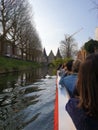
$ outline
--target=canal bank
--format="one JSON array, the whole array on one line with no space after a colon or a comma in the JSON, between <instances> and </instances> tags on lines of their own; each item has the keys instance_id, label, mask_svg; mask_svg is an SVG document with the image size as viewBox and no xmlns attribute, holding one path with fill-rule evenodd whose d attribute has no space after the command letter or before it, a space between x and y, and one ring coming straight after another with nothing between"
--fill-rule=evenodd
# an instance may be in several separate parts
<instances>
[{"instance_id":1,"label":"canal bank","mask_svg":"<svg viewBox=\"0 0 98 130\"><path fill-rule=\"evenodd\" d=\"M16 59L11 58L7 57L0 57L0 74L4 73L13 72L25 70L28 70L37 68L41 67L41 64L39 63L28 61L27 61Z\"/></svg>"}]
</instances>

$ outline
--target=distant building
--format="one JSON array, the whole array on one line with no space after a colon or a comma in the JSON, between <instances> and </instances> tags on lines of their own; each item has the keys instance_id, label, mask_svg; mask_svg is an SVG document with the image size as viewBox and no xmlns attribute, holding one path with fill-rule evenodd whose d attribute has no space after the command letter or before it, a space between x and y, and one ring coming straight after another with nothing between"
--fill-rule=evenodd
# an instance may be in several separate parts
<instances>
[{"instance_id":1,"label":"distant building","mask_svg":"<svg viewBox=\"0 0 98 130\"><path fill-rule=\"evenodd\" d=\"M41 50L26 48L25 49L20 46L15 45L14 46L12 42L6 39L4 44L2 44L2 38L0 35L0 55L5 56L6 56L19 59L31 61L33 62L34 61L41 63L45 64L43 65L47 65L51 63L52 63L53 60L60 58L62 58L62 56L61 56L59 48L58 48L56 56L54 54L52 50L50 52L48 56L47 56L45 48L44 47L43 51Z\"/></svg>"},{"instance_id":2,"label":"distant building","mask_svg":"<svg viewBox=\"0 0 98 130\"><path fill-rule=\"evenodd\" d=\"M48 64L50 64L54 59L55 61L55 57L53 51L51 50L48 57Z\"/></svg>"},{"instance_id":3,"label":"distant building","mask_svg":"<svg viewBox=\"0 0 98 130\"><path fill-rule=\"evenodd\" d=\"M95 40L97 40L98 42L98 27L96 27L95 32Z\"/></svg>"},{"instance_id":4,"label":"distant building","mask_svg":"<svg viewBox=\"0 0 98 130\"><path fill-rule=\"evenodd\" d=\"M53 62L53 60L60 58L59 59L63 57L61 56L59 48L58 48L56 56L54 54L52 50L50 52L48 56L47 56L45 48L44 49L42 55L42 63L43 63L47 65Z\"/></svg>"},{"instance_id":5,"label":"distant building","mask_svg":"<svg viewBox=\"0 0 98 130\"><path fill-rule=\"evenodd\" d=\"M60 58L58 59L62 58L59 48L58 47L57 53L55 58L57 59Z\"/></svg>"},{"instance_id":6,"label":"distant building","mask_svg":"<svg viewBox=\"0 0 98 130\"><path fill-rule=\"evenodd\" d=\"M48 56L47 56L45 48L44 49L42 53L42 59L41 57L42 61L41 59L42 63L46 63L47 65L48 60Z\"/></svg>"}]
</instances>

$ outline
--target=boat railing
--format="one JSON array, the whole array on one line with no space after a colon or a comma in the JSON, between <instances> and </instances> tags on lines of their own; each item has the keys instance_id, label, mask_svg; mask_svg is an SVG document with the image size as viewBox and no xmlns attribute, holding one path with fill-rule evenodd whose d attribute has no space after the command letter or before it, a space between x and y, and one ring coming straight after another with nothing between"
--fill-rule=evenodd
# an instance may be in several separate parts
<instances>
[{"instance_id":1,"label":"boat railing","mask_svg":"<svg viewBox=\"0 0 98 130\"><path fill-rule=\"evenodd\" d=\"M58 125L58 130L76 130L76 129L72 121L72 120L67 112L65 108L65 106L68 101L70 97L65 87L62 87L59 83L61 77L59 76L59 72L57 72L57 79L56 80L58 81L56 81L58 92L58 121L59 127Z\"/></svg>"}]
</instances>

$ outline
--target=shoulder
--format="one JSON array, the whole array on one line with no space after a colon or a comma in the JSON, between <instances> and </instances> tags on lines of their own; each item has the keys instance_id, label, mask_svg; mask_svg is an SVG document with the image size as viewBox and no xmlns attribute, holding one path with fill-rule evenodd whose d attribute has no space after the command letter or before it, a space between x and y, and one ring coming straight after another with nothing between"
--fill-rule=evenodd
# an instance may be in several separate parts
<instances>
[{"instance_id":1,"label":"shoulder","mask_svg":"<svg viewBox=\"0 0 98 130\"><path fill-rule=\"evenodd\" d=\"M73 98L69 99L69 100L66 105L66 110L73 109L78 109L77 106L79 102L80 101L76 98Z\"/></svg>"},{"instance_id":2,"label":"shoulder","mask_svg":"<svg viewBox=\"0 0 98 130\"><path fill-rule=\"evenodd\" d=\"M75 98L71 98L66 105L66 109L73 121L77 129L81 130L85 129L86 130L98 130L98 120L96 121L92 118L88 116L87 115L85 111L81 108L79 108L77 107L79 102L79 100Z\"/></svg>"},{"instance_id":3,"label":"shoulder","mask_svg":"<svg viewBox=\"0 0 98 130\"><path fill-rule=\"evenodd\" d=\"M67 76L63 79L66 80L77 78L77 75L72 74Z\"/></svg>"},{"instance_id":4,"label":"shoulder","mask_svg":"<svg viewBox=\"0 0 98 130\"><path fill-rule=\"evenodd\" d=\"M71 98L66 105L66 110L72 119L77 129L78 128L80 130L82 130L85 118L85 114L82 109L78 108L78 104L79 100L75 98Z\"/></svg>"},{"instance_id":5,"label":"shoulder","mask_svg":"<svg viewBox=\"0 0 98 130\"><path fill-rule=\"evenodd\" d=\"M65 82L66 80L66 82L72 79L72 75L68 75L68 76L63 77L62 80L63 81Z\"/></svg>"},{"instance_id":6,"label":"shoulder","mask_svg":"<svg viewBox=\"0 0 98 130\"><path fill-rule=\"evenodd\" d=\"M69 99L68 103L66 105L66 110L69 114L71 116L74 118L83 117L85 117L85 113L83 109L82 108L78 108L79 99L75 98L70 98L72 99Z\"/></svg>"}]
</instances>

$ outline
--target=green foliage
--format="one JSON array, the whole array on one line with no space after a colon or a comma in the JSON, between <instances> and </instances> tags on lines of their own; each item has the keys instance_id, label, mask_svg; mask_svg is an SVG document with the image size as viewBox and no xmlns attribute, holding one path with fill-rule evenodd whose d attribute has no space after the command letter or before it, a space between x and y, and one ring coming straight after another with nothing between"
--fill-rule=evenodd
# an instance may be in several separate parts
<instances>
[{"instance_id":1,"label":"green foliage","mask_svg":"<svg viewBox=\"0 0 98 130\"><path fill-rule=\"evenodd\" d=\"M24 70L29 69L36 68L40 66L41 65L35 62L29 62L21 60L13 59L12 58L0 57L0 72L6 72L13 71Z\"/></svg>"},{"instance_id":2,"label":"green foliage","mask_svg":"<svg viewBox=\"0 0 98 130\"><path fill-rule=\"evenodd\" d=\"M64 60L62 59L58 59L60 58L57 59L52 62L55 67L60 66L58 65L64 63Z\"/></svg>"},{"instance_id":3,"label":"green foliage","mask_svg":"<svg viewBox=\"0 0 98 130\"><path fill-rule=\"evenodd\" d=\"M59 58L57 59L52 62L53 64L56 68L61 64L67 63L69 60L72 60L72 58L65 58L63 59Z\"/></svg>"},{"instance_id":4,"label":"green foliage","mask_svg":"<svg viewBox=\"0 0 98 130\"><path fill-rule=\"evenodd\" d=\"M84 44L84 48L87 52L88 53L94 53L95 49L98 49L98 41L92 39L90 40Z\"/></svg>"},{"instance_id":5,"label":"green foliage","mask_svg":"<svg viewBox=\"0 0 98 130\"><path fill-rule=\"evenodd\" d=\"M67 57L65 58L64 59L65 62L63 63L66 63L71 60L73 60L70 56L69 58Z\"/></svg>"}]
</instances>

